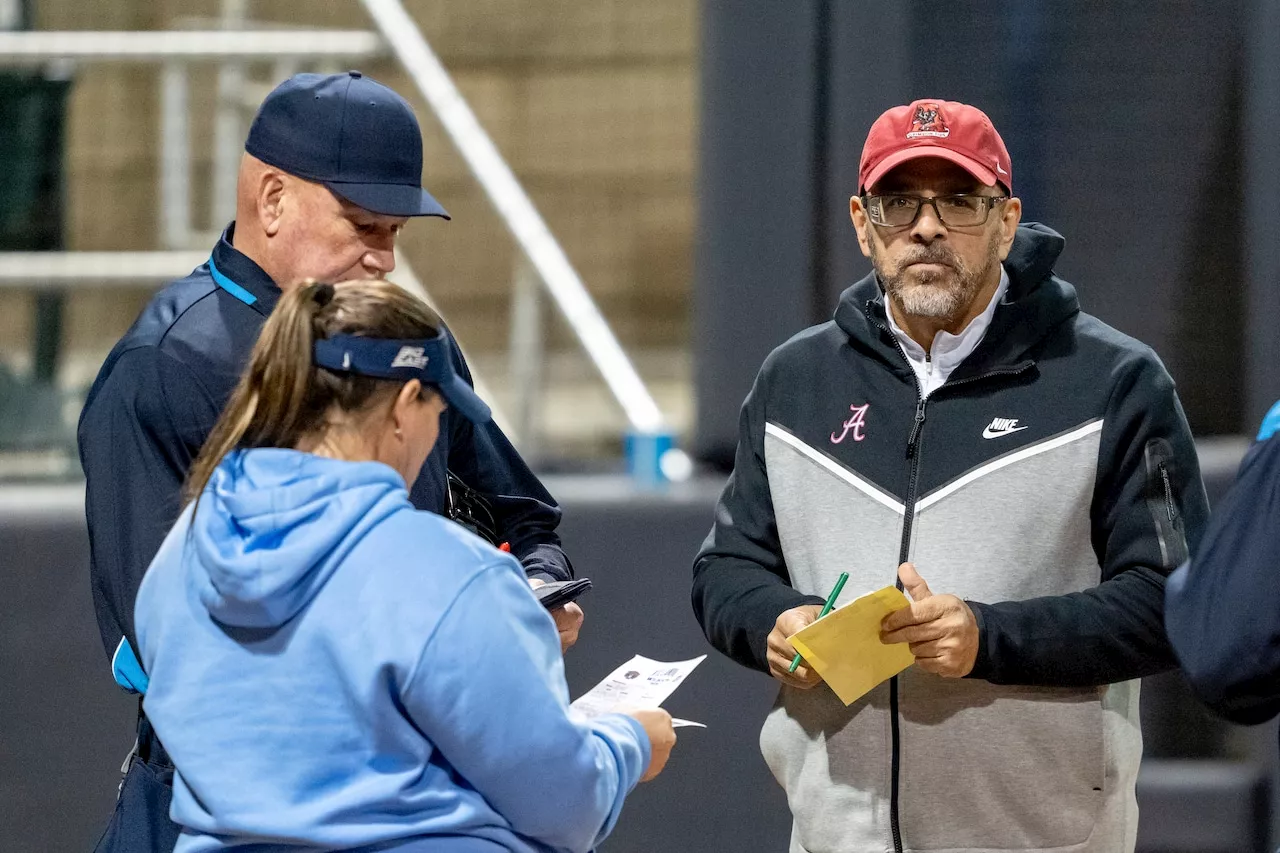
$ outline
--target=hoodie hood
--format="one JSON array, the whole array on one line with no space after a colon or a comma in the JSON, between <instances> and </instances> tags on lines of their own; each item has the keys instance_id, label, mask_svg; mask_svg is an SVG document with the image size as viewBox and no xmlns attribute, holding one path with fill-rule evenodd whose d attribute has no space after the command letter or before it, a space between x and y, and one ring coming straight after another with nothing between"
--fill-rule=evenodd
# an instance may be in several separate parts
<instances>
[{"instance_id":1,"label":"hoodie hood","mask_svg":"<svg viewBox=\"0 0 1280 853\"><path fill-rule=\"evenodd\" d=\"M381 463L340 461L292 450L262 448L232 452L219 464L201 498L189 530L196 559L189 562L189 580L214 620L234 627L275 628L292 618L317 594L340 564L344 555L368 530L392 512L409 507L404 481L392 468Z\"/></svg>"},{"instance_id":2,"label":"hoodie hood","mask_svg":"<svg viewBox=\"0 0 1280 853\"><path fill-rule=\"evenodd\" d=\"M1016 360L1060 322L1080 312L1075 287L1053 274L1053 266L1065 246L1065 239L1054 230L1039 223L1026 223L1018 227L1010 252L1003 265L1010 277L1009 289L977 354L998 361ZM854 346L877 355L894 366L900 366L901 358L887 328L883 291L874 272L842 292L834 317L835 324L849 336Z\"/></svg>"}]
</instances>

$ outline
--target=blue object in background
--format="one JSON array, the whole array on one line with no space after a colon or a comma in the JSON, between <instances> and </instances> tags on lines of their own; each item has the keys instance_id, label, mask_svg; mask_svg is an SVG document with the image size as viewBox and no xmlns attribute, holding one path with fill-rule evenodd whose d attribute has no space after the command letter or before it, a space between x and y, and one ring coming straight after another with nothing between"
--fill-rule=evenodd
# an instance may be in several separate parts
<instances>
[{"instance_id":1,"label":"blue object in background","mask_svg":"<svg viewBox=\"0 0 1280 853\"><path fill-rule=\"evenodd\" d=\"M624 448L628 474L637 485L648 487L660 486L669 480L662 468L663 455L675 447L675 435L668 431L645 432L632 430L625 435Z\"/></svg>"}]
</instances>

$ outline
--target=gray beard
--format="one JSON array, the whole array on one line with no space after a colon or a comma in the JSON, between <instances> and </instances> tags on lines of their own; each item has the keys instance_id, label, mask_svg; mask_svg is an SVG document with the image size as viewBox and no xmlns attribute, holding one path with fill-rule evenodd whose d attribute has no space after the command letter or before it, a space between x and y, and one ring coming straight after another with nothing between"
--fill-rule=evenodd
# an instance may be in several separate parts
<instances>
[{"instance_id":1,"label":"gray beard","mask_svg":"<svg viewBox=\"0 0 1280 853\"><path fill-rule=\"evenodd\" d=\"M945 322L958 321L967 311L999 262L999 233L992 235L984 263L977 269L970 268L950 250L935 243L918 249L891 269L873 248L871 260L885 292L909 315ZM941 272L907 271L908 265L917 262L937 262L951 265Z\"/></svg>"}]
</instances>

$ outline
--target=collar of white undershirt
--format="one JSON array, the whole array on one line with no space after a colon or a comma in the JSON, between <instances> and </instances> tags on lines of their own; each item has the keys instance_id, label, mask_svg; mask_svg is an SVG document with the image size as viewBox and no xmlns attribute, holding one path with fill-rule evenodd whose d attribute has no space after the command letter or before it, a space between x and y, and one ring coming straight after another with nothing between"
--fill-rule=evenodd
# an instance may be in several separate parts
<instances>
[{"instance_id":1,"label":"collar of white undershirt","mask_svg":"<svg viewBox=\"0 0 1280 853\"><path fill-rule=\"evenodd\" d=\"M918 374L928 364L932 375L944 382L947 375L978 347L985 336L997 307L1007 291L1010 281L1006 270L1001 266L1000 283L984 311L973 319L957 336L940 330L935 336L928 357L920 345L898 326L894 319L889 301L886 296L886 313L890 329Z\"/></svg>"}]
</instances>

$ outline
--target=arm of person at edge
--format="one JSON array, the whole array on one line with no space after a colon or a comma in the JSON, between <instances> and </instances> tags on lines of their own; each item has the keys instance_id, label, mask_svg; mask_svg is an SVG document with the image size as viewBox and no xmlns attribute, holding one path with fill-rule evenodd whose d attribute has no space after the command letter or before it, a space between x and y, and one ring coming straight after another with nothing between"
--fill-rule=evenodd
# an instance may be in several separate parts
<instances>
[{"instance_id":1,"label":"arm of person at edge","mask_svg":"<svg viewBox=\"0 0 1280 853\"><path fill-rule=\"evenodd\" d=\"M138 347L120 355L81 414L77 437L80 458L85 477L85 503L90 549L92 591L97 619L108 656L114 656L122 635L136 652L137 642L134 630L134 603L143 575L181 511L181 489L187 472L220 410L196 376L185 364L154 347Z\"/></svg>"},{"instance_id":2,"label":"arm of person at edge","mask_svg":"<svg viewBox=\"0 0 1280 853\"><path fill-rule=\"evenodd\" d=\"M913 605L885 618L882 628L883 642L910 642L920 667L944 676L981 678L995 683L1066 687L1099 685L1137 678L1172 668L1176 663L1164 629L1164 589L1167 576L1186 559L1204 531L1208 510L1193 440L1172 381L1153 354L1148 353L1122 365L1105 416L1091 516L1092 538L1103 576L1098 586L1077 593L987 604L932 593L927 586L927 566L904 565L899 571Z\"/></svg>"},{"instance_id":3,"label":"arm of person at edge","mask_svg":"<svg viewBox=\"0 0 1280 853\"><path fill-rule=\"evenodd\" d=\"M489 802L522 838L537 840L539 849L582 852L602 841L615 825L625 800L655 756L659 759L648 775L656 773L675 738L655 746L638 720L617 713L588 720L570 713L562 660L553 645L545 611L520 587L519 572L513 560L505 557L477 573L450 606L427 642L401 693L406 711L459 777ZM511 697L512 701L493 701L496 695Z\"/></svg>"},{"instance_id":4,"label":"arm of person at edge","mask_svg":"<svg viewBox=\"0 0 1280 853\"><path fill-rule=\"evenodd\" d=\"M768 359L741 409L739 438L734 468L716 506L714 524L693 563L692 609L710 643L721 652L745 666L768 673L785 684L806 689L820 683L820 677L803 662L794 673L788 672L795 651L786 638L816 619L825 600L798 592L791 586L778 535L764 457L764 397L770 363Z\"/></svg>"},{"instance_id":5,"label":"arm of person at edge","mask_svg":"<svg viewBox=\"0 0 1280 853\"><path fill-rule=\"evenodd\" d=\"M559 507L495 422L477 425L448 409L445 415L450 437L448 469L483 496L491 506L499 534L522 565L534 588L548 582L573 579L573 568L556 532L561 516ZM560 637L562 650L566 650L576 642L584 620L584 612L578 604L571 603L552 612ZM473 380L464 356L450 331L449 342L455 371L471 385Z\"/></svg>"},{"instance_id":6,"label":"arm of person at edge","mask_svg":"<svg viewBox=\"0 0 1280 853\"><path fill-rule=\"evenodd\" d=\"M1253 446L1242 463L1236 481L1211 518L1206 536L1190 562L1179 568L1169 580L1166 591L1166 626L1174 651L1195 694L1217 713L1236 723L1259 724L1280 713L1280 479L1280 432Z\"/></svg>"}]
</instances>

